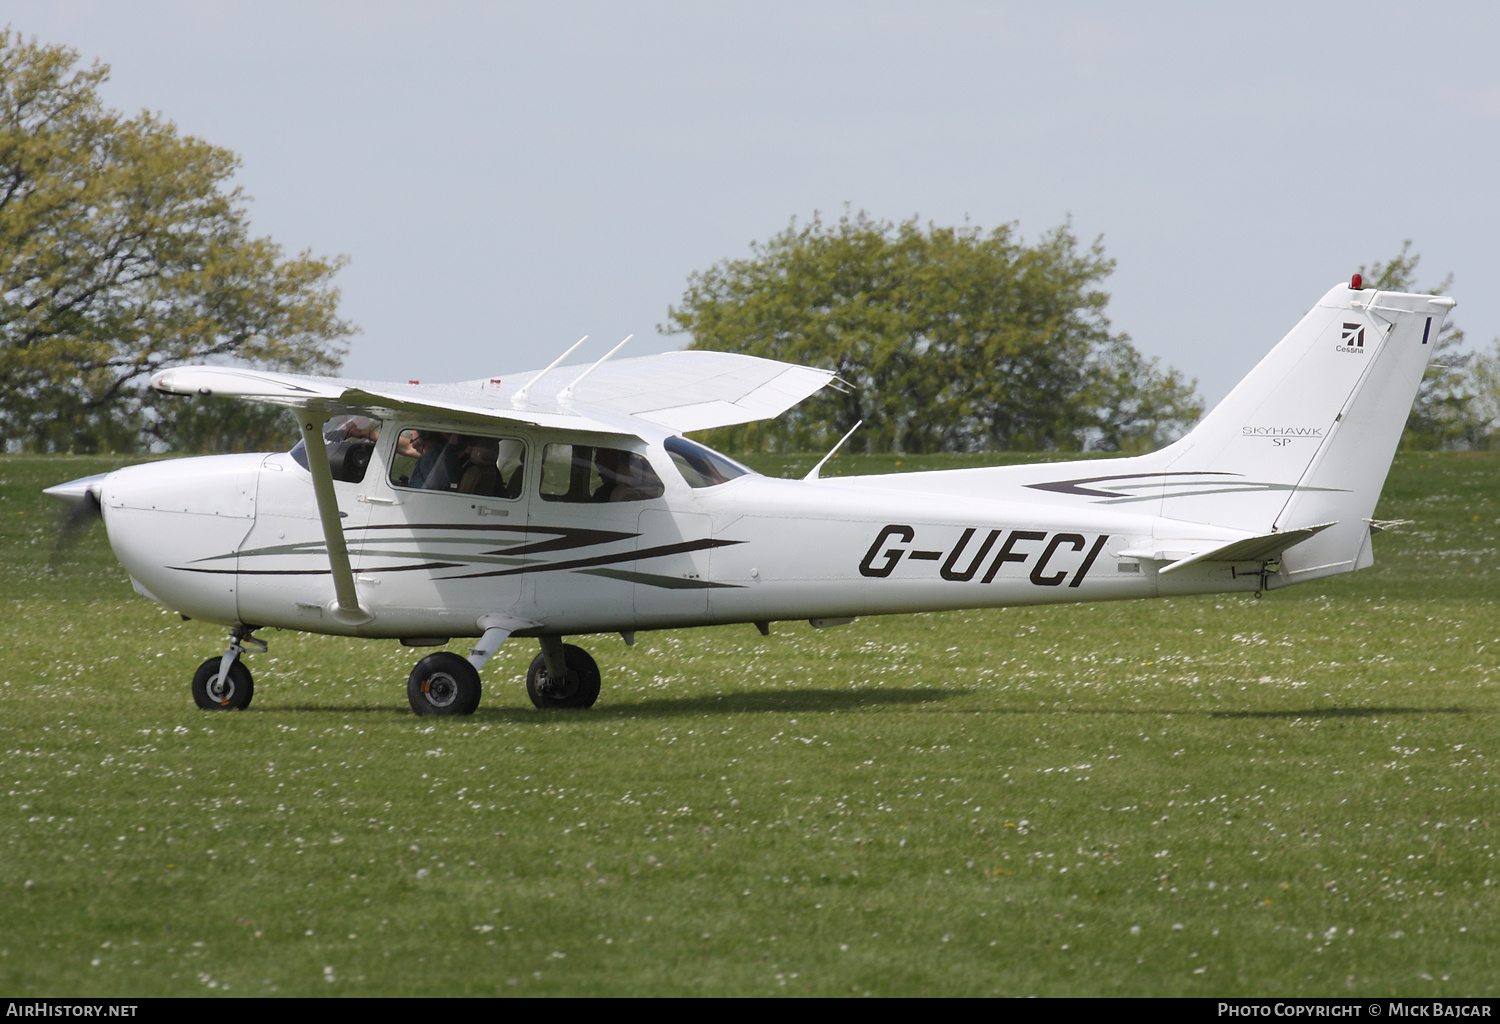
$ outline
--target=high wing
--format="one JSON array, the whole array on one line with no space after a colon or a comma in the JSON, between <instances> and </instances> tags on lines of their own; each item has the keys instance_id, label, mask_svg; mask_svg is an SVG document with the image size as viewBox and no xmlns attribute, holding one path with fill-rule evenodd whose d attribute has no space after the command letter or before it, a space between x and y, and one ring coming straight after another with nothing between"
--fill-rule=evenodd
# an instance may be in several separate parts
<instances>
[{"instance_id":1,"label":"high wing","mask_svg":"<svg viewBox=\"0 0 1500 1024\"><path fill-rule=\"evenodd\" d=\"M591 367L565 366L467 382L431 385L372 382L213 366L184 366L161 371L152 377L152 388L168 394L237 397L299 408L315 406L333 411L390 410L489 421L500 419L539 426L631 433L631 419L676 433L776 417L832 381L832 372L739 354L691 351L623 359Z\"/></svg>"}]
</instances>

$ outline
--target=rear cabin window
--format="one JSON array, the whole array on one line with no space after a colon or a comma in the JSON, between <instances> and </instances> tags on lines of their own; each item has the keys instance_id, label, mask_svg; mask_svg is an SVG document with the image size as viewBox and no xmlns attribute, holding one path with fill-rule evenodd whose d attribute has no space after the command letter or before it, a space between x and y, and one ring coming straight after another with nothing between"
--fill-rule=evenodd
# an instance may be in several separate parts
<instances>
[{"instance_id":1,"label":"rear cabin window","mask_svg":"<svg viewBox=\"0 0 1500 1024\"><path fill-rule=\"evenodd\" d=\"M570 444L548 444L543 453L541 495L544 500L561 502L594 503L643 500L660 497L664 492L664 485L647 460L640 454L615 448Z\"/></svg>"},{"instance_id":2,"label":"rear cabin window","mask_svg":"<svg viewBox=\"0 0 1500 1024\"><path fill-rule=\"evenodd\" d=\"M439 491L507 499L520 498L523 489L525 445L519 439L408 427L400 432L391 465L390 481L394 486L412 489Z\"/></svg>"}]
</instances>

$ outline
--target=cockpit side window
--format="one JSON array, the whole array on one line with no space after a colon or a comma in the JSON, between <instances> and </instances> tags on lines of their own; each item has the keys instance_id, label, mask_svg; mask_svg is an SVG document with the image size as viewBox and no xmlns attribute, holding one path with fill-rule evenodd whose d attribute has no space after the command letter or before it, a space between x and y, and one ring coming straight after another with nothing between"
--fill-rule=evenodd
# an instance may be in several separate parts
<instances>
[{"instance_id":1,"label":"cockpit side window","mask_svg":"<svg viewBox=\"0 0 1500 1024\"><path fill-rule=\"evenodd\" d=\"M517 499L523 494L525 445L520 439L458 433L442 430L415 427L403 429L398 436L389 477L392 485L404 488L439 491L508 499Z\"/></svg>"},{"instance_id":2,"label":"cockpit side window","mask_svg":"<svg viewBox=\"0 0 1500 1024\"><path fill-rule=\"evenodd\" d=\"M664 446L683 479L693 488L711 487L753 472L746 467L707 447L679 436L666 438Z\"/></svg>"},{"instance_id":3,"label":"cockpit side window","mask_svg":"<svg viewBox=\"0 0 1500 1024\"><path fill-rule=\"evenodd\" d=\"M635 501L660 497L665 489L660 478L643 455L621 449L575 444L548 444L544 452L542 468L541 496L546 501L585 503Z\"/></svg>"},{"instance_id":4,"label":"cockpit side window","mask_svg":"<svg viewBox=\"0 0 1500 1024\"><path fill-rule=\"evenodd\" d=\"M380 434L381 422L365 416L342 415L328 419L323 426L323 436L334 481L358 483L363 481ZM294 460L305 469L310 468L304 442L299 441L289 453Z\"/></svg>"}]
</instances>

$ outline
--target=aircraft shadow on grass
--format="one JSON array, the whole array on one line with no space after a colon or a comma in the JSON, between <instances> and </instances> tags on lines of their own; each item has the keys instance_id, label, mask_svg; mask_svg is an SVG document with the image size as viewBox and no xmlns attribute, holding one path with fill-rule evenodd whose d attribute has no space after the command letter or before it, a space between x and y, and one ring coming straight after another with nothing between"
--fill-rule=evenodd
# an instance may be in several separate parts
<instances>
[{"instance_id":1,"label":"aircraft shadow on grass","mask_svg":"<svg viewBox=\"0 0 1500 1024\"><path fill-rule=\"evenodd\" d=\"M1219 711L1207 712L1207 716L1213 718L1254 719L1341 718L1371 718L1396 715L1469 714L1473 709L1453 706L1432 708L1411 707L1316 707L1300 710L1250 711Z\"/></svg>"},{"instance_id":2,"label":"aircraft shadow on grass","mask_svg":"<svg viewBox=\"0 0 1500 1024\"><path fill-rule=\"evenodd\" d=\"M954 712L943 708L944 713L1025 715L1104 716L1192 717L1215 719L1263 719L1374 718L1393 715L1471 714L1475 709L1460 707L1315 707L1310 708L1270 710L1215 710L1154 707L1150 708L1088 709L1054 707L966 709Z\"/></svg>"},{"instance_id":3,"label":"aircraft shadow on grass","mask_svg":"<svg viewBox=\"0 0 1500 1024\"><path fill-rule=\"evenodd\" d=\"M474 720L496 720L552 724L562 718L581 722L644 718L665 718L709 714L776 713L827 713L841 711L869 711L885 706L910 706L948 700L972 692L965 689L897 689L866 687L853 689L781 689L761 692L643 700L639 702L599 706L580 716L576 711L541 714L530 706L480 708L474 714ZM369 712L408 715L407 709L390 706L342 706L322 704L291 706L283 710L303 712Z\"/></svg>"},{"instance_id":4,"label":"aircraft shadow on grass","mask_svg":"<svg viewBox=\"0 0 1500 1024\"><path fill-rule=\"evenodd\" d=\"M584 715L571 710L541 714L534 708L522 705L477 709L474 719L554 724L561 718L580 722L679 717L710 714L815 713L874 710L932 705L971 694L971 689L897 689L867 687L848 689L781 689L761 692L655 699L597 707ZM1475 710L1463 707L1313 707L1300 709L1260 710L1214 710L1155 708L1103 709L990 707L986 708L927 707L923 710L945 714L1025 716L1034 715L1096 716L1107 715L1162 717L1173 716L1218 719L1368 719L1398 715L1467 715ZM408 710L395 706L303 704L265 711L390 714L405 717Z\"/></svg>"},{"instance_id":5,"label":"aircraft shadow on grass","mask_svg":"<svg viewBox=\"0 0 1500 1024\"><path fill-rule=\"evenodd\" d=\"M1218 710L1161 708L1084 709L1068 708L994 708L982 710L966 710L961 713L1008 714L1014 715L1051 714L1074 716L1111 715L1165 717L1193 717L1215 719L1265 719L1374 718L1394 715L1471 714L1474 709L1455 706L1449 707L1315 707L1310 708L1270 710Z\"/></svg>"}]
</instances>

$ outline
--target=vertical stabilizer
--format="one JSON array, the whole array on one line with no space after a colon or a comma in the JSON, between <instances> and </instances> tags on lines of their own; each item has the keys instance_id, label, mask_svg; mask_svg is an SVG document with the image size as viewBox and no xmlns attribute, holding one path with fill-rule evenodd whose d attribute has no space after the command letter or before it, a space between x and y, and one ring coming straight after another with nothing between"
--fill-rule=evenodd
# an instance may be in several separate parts
<instances>
[{"instance_id":1,"label":"vertical stabilizer","mask_svg":"<svg viewBox=\"0 0 1500 1024\"><path fill-rule=\"evenodd\" d=\"M1283 564L1282 583L1355 569L1368 542L1368 525L1432 350L1453 300L1445 297L1355 289L1342 284L1329 291L1240 384L1185 437L1153 458L1165 474L1161 515L1173 519L1232 527L1259 534L1337 522L1288 552Z\"/></svg>"}]
</instances>

